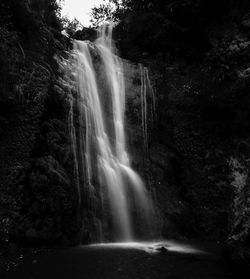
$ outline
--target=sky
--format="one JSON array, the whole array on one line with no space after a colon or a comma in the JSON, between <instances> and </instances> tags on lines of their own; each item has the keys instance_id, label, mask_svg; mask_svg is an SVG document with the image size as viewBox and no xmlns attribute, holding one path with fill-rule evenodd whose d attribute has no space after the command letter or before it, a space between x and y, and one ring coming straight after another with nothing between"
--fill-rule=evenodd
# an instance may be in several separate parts
<instances>
[{"instance_id":1,"label":"sky","mask_svg":"<svg viewBox=\"0 0 250 279\"><path fill-rule=\"evenodd\" d=\"M106 2L103 0L64 0L64 4L62 10L62 16L66 16L72 19L76 18L77 19L86 27L90 26L90 21L91 17L90 16L91 10L94 6L98 6L98 5Z\"/></svg>"}]
</instances>

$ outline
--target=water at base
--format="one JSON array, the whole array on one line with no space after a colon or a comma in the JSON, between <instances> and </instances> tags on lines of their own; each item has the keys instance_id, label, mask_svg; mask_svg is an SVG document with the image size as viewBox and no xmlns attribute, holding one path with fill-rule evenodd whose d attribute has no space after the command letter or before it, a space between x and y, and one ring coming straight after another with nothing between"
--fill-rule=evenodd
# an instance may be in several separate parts
<instances>
[{"instance_id":1,"label":"water at base","mask_svg":"<svg viewBox=\"0 0 250 279\"><path fill-rule=\"evenodd\" d=\"M112 223L112 239L119 241L132 241L136 233L134 223L134 215L140 215L140 224L146 224L149 236L150 238L149 225L154 226L153 215L153 204L149 195L140 176L132 169L129 156L126 145L125 128L125 85L122 61L115 54L115 50L112 40L112 36L113 24L102 26L99 33L99 37L94 44L82 41L74 41L74 71L77 93L77 99L79 130L77 134L74 122L74 115L72 111L72 99L69 121L74 157L75 169L75 178L77 182L78 191L81 195L81 174L80 167L84 166L87 186L93 193L99 187L103 208L102 209L104 218L103 223ZM96 66L93 58L93 51L98 53L99 57L99 66L103 68L102 78L105 83L100 85L100 73L97 74ZM98 180L99 186L94 186ZM146 121L144 116L144 126ZM104 231L103 227L100 231Z\"/></svg>"},{"instance_id":2,"label":"water at base","mask_svg":"<svg viewBox=\"0 0 250 279\"><path fill-rule=\"evenodd\" d=\"M148 253L170 252L174 252L186 254L204 254L208 253L192 245L181 242L180 242L173 240L164 240L162 241L140 242L126 242L106 243L102 243L92 244L84 246L83 247L94 249L98 249L102 248L109 249L135 249L144 251Z\"/></svg>"}]
</instances>

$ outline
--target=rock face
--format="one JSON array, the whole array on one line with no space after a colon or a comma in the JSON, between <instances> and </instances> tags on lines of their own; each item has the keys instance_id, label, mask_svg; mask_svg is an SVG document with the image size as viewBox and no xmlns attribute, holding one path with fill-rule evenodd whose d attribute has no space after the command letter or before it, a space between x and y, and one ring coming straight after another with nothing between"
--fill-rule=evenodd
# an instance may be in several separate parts
<instances>
[{"instance_id":1,"label":"rock face","mask_svg":"<svg viewBox=\"0 0 250 279\"><path fill-rule=\"evenodd\" d=\"M250 233L250 198L249 175L249 161L248 157L249 153L249 148L245 147L241 157L239 158L231 158L230 162L231 170L231 176L232 180L231 184L234 190L233 193L233 200L231 209L230 228L230 233L229 238L227 242L227 246L230 258L233 263L240 267L244 270L244 266L249 264L250 256L250 249L249 245Z\"/></svg>"},{"instance_id":2,"label":"rock face","mask_svg":"<svg viewBox=\"0 0 250 279\"><path fill-rule=\"evenodd\" d=\"M43 245L63 243L69 245L79 242L80 220L76 206L76 192L72 186L73 175L72 170L72 159L67 126L68 105L67 98L60 80L57 62L53 59L54 54L66 55L65 51L70 44L69 40L61 35L56 24L56 17L52 10L50 16L55 20L53 24L41 21L40 14L35 18L33 7L24 6L28 3L16 1L2 1L1 8L0 34L1 40L1 53L0 57L1 63L0 71L5 74L1 75L0 82L1 93L0 98L0 222L0 256L7 251L12 251L8 248L9 242L12 247L13 242L23 245ZM27 20L33 22L28 32L25 25L24 13L27 15ZM24 25L18 25L20 19ZM20 6L17 10L15 5ZM33 27L37 30L34 33ZM10 18L14 21L9 22Z\"/></svg>"},{"instance_id":3,"label":"rock face","mask_svg":"<svg viewBox=\"0 0 250 279\"><path fill-rule=\"evenodd\" d=\"M51 74L41 65L30 68L30 84L23 88L23 100L11 104L11 110L7 110L3 117L5 128L1 138L1 163L0 168L1 178L0 182L1 196L1 206L5 209L1 214L2 222L6 225L5 229L8 237L18 242L26 243L53 243L60 240L66 232L68 226L74 228L72 217L76 215L74 204L75 194L71 185L71 168L69 159L70 155L70 151L67 132L67 126L64 121L67 109L62 108L64 115L62 119L59 114L60 106L67 105L58 98L64 98L57 89L50 88L51 84ZM59 102L53 104L53 98L56 98ZM74 237L69 236L74 243Z\"/></svg>"},{"instance_id":4,"label":"rock face","mask_svg":"<svg viewBox=\"0 0 250 279\"><path fill-rule=\"evenodd\" d=\"M180 164L181 157L170 141L170 135L167 130L162 129L158 130L158 125L161 102L157 92L150 92L150 75L148 81L142 74L142 65L133 64L124 60L124 67L127 89L127 108L126 112L127 120L127 137L130 149L132 162L136 170L138 170L147 186L154 201L157 213L157 222L163 237L176 237L181 235L189 226L185 220L191 212L187 202L182 195L179 175L180 175ZM143 125L143 119L146 109L147 121L147 133L145 133ZM143 92L146 88L146 105L143 99ZM161 139L163 133L165 135L164 142Z\"/></svg>"},{"instance_id":5,"label":"rock face","mask_svg":"<svg viewBox=\"0 0 250 279\"><path fill-rule=\"evenodd\" d=\"M149 66L152 82L156 88L157 118L155 126L150 127L149 154L141 157L137 153L140 147L141 138L136 127L140 121L140 116L136 116L136 111L131 110L127 117L131 118L129 123L134 123L131 128L131 145L139 148L133 152L138 167L148 180L153 179L153 186L165 225L163 231L166 236L179 234L184 236L217 240L225 242L230 260L238 265L249 262L249 162L249 96L248 92L249 82L249 32L243 23L227 20L221 25L216 25L216 33L211 26L210 38L212 47L205 53L202 61L196 62L166 58L161 62L158 57L145 58L141 57L141 61ZM129 107L135 107L140 102L135 97ZM243 17L247 21L248 15L244 15Z\"/></svg>"},{"instance_id":6,"label":"rock face","mask_svg":"<svg viewBox=\"0 0 250 279\"><path fill-rule=\"evenodd\" d=\"M150 76L156 92L156 119L153 126L149 115L149 146L148 154L142 146L143 134L141 127L141 119L140 78L139 69L132 65L130 79L132 84L128 91L128 138L132 151L134 164L148 183L148 187L152 189L157 205L160 209L163 222L163 232L165 236L178 235L206 239L218 240L227 243L231 259L236 263L248 262L249 256L249 187L248 183L249 157L249 96L248 92L249 82L249 69L248 60L250 52L248 21L250 16L242 10L238 12L239 20L225 18L222 23L217 23L209 28L210 49L203 54L202 61L193 61L189 58L177 57L173 58L159 54L161 58L154 56L137 54L135 58L149 67Z\"/></svg>"}]
</instances>

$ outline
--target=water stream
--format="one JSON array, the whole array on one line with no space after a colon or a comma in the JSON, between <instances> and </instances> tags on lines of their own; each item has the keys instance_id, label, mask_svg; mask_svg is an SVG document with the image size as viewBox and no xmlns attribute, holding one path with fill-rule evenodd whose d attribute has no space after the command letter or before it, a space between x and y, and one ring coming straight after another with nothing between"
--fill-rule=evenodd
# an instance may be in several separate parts
<instances>
[{"instance_id":1,"label":"water stream","mask_svg":"<svg viewBox=\"0 0 250 279\"><path fill-rule=\"evenodd\" d=\"M111 230L112 240L119 241L133 241L137 235L135 223L139 223L150 231L149 227L153 225L154 210L152 201L141 178L136 171L132 168L126 142L125 119L126 90L122 60L117 55L112 39L113 24L105 24L100 29L98 38L94 44L87 41L74 41L73 60L73 68L75 83L77 113L74 114L73 98L70 98L69 131L70 132L74 157L74 170L77 189L79 196L79 205L82 201L81 195L87 190L81 190L82 186L88 188L88 195L93 197L97 190L102 203L102 216L100 232L105 234L105 228ZM146 107L146 83L149 79L147 71L143 67L142 105ZM147 134L147 119L146 108L143 111L143 132ZM83 174L85 179L80 179ZM76 128L76 122L79 124Z\"/></svg>"}]
</instances>

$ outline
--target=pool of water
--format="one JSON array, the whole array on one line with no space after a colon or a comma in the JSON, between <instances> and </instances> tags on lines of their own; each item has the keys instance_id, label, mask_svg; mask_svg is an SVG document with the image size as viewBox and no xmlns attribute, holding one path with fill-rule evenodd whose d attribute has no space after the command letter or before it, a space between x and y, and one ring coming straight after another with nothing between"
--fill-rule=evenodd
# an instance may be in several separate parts
<instances>
[{"instance_id":1,"label":"pool of water","mask_svg":"<svg viewBox=\"0 0 250 279\"><path fill-rule=\"evenodd\" d=\"M39 255L26 255L24 262L0 278L9 279L18 279L22 278L27 279L104 279L164 279L168 278L183 279L227 279L227 274L218 249L211 244L207 243L200 244L189 242L170 240L161 240L157 241L132 242L110 243L102 243L87 245L83 245L66 249L54 249L43 253Z\"/></svg>"},{"instance_id":2,"label":"pool of water","mask_svg":"<svg viewBox=\"0 0 250 279\"><path fill-rule=\"evenodd\" d=\"M175 252L189 254L207 254L208 252L198 248L192 245L177 241L173 240L163 240L159 241L137 242L125 242L103 243L99 243L82 246L92 249L98 249L102 248L109 249L135 249L144 251L150 253L171 252Z\"/></svg>"}]
</instances>

